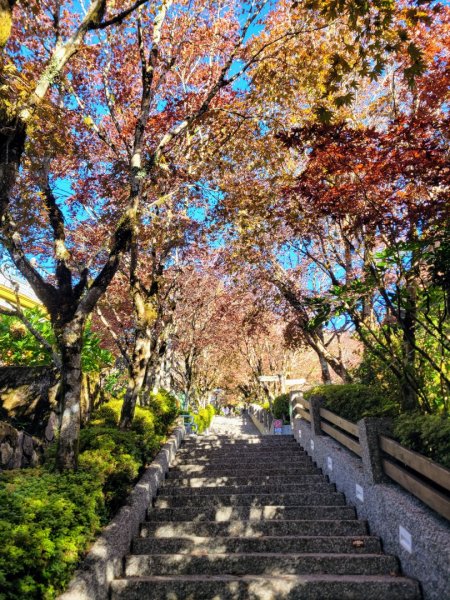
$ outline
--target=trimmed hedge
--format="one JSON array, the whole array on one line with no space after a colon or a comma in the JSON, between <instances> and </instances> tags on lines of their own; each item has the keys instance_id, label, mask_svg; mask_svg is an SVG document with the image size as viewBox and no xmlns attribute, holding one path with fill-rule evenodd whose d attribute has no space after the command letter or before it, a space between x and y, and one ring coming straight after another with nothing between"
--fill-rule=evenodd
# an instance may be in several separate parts
<instances>
[{"instance_id":1,"label":"trimmed hedge","mask_svg":"<svg viewBox=\"0 0 450 600\"><path fill-rule=\"evenodd\" d=\"M448 468L450 468L450 418L442 415L417 414L404 414L397 417L394 421L394 425L393 432L397 440L403 445L430 458Z\"/></svg>"},{"instance_id":2,"label":"trimmed hedge","mask_svg":"<svg viewBox=\"0 0 450 600\"><path fill-rule=\"evenodd\" d=\"M387 399L377 389L361 384L342 384L338 385L319 385L305 392L304 398L308 399L312 396L320 396L324 398L326 408L344 418L351 421L355 422L362 418L369 416L385 417L388 416L393 417L398 415L398 405Z\"/></svg>"},{"instance_id":3,"label":"trimmed hedge","mask_svg":"<svg viewBox=\"0 0 450 600\"><path fill-rule=\"evenodd\" d=\"M450 417L443 415L434 415L414 413L410 414L399 414L399 407L397 403L384 396L377 389L361 384L343 384L339 385L326 385L316 386L304 394L305 400L313 396L320 396L324 398L326 408L346 419L355 422L362 418L370 416L381 417L391 417L393 421L393 435L402 445L423 455L445 466L450 468Z\"/></svg>"},{"instance_id":4,"label":"trimmed hedge","mask_svg":"<svg viewBox=\"0 0 450 600\"><path fill-rule=\"evenodd\" d=\"M289 394L281 394L274 399L272 407L272 414L275 419L283 419L284 424L289 423L289 409L290 401Z\"/></svg>"}]
</instances>

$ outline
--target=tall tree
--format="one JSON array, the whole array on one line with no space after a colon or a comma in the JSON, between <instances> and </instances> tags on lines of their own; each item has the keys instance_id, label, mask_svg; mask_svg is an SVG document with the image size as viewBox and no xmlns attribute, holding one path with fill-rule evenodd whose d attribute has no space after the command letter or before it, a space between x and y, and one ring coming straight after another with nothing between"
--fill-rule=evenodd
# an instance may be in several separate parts
<instances>
[{"instance_id":1,"label":"tall tree","mask_svg":"<svg viewBox=\"0 0 450 600\"><path fill-rule=\"evenodd\" d=\"M80 363L82 334L86 320L116 273L123 255L133 243L139 228L139 209L151 184L157 182L170 168L170 151L184 136L192 135L215 101L255 60L255 55L245 51L249 29L259 14L264 2L251 3L239 25L240 8L236 5L191 3L187 12L184 2L164 1L152 3L152 10L141 9L121 31L117 26L132 13L129 9L105 19L106 2L93 2L79 26L72 26L78 14L62 10L58 2L50 21L45 13L30 33L26 26L32 4L17 11L15 28L6 49L9 90L2 104L4 119L2 161L2 241L16 266L27 279L50 314L61 356L62 368L61 419L58 458L60 469L76 467L79 425ZM88 259L75 244L76 236L67 228L69 216L99 229ZM52 234L53 246L49 254L40 254L41 249L49 250L38 225ZM105 30L108 24L115 28L91 37L92 47L82 45L88 31ZM43 71L36 84L30 86L26 77L42 66ZM50 54L39 45L42 35L55 42ZM59 184L70 201L63 207L56 191ZM36 267L29 257L32 251L44 260ZM38 201L30 215L26 201L32 197ZM36 50L31 59L23 45L28 43ZM44 271L53 266L55 272L51 279L45 279ZM47 135L39 136L38 129L45 122ZM68 62L77 50L79 60ZM14 99L15 90L25 101ZM26 136L29 151L24 156Z\"/></svg>"}]
</instances>

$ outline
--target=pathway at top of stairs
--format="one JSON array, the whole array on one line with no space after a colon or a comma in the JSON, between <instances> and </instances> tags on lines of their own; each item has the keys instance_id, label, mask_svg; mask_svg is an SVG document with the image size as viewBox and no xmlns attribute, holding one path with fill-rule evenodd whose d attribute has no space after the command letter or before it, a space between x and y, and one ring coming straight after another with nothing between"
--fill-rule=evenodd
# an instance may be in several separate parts
<instances>
[{"instance_id":1,"label":"pathway at top of stairs","mask_svg":"<svg viewBox=\"0 0 450 600\"><path fill-rule=\"evenodd\" d=\"M346 600L417 600L421 597L417 581L401 576L397 558L383 553L379 539L369 534L366 522L357 519L354 508L347 506L344 498L326 478L291 436L258 436L252 423L245 418L215 417L214 432L207 436L186 438L164 483L142 526L140 536L134 540L131 553L126 559L124 577L112 583L112 600Z\"/></svg>"}]
</instances>

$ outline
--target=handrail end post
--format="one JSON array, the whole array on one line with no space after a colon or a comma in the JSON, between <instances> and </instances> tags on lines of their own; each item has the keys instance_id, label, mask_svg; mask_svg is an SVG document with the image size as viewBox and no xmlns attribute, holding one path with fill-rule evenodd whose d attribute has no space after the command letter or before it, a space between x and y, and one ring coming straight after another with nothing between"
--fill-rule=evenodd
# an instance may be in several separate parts
<instances>
[{"instance_id":1,"label":"handrail end post","mask_svg":"<svg viewBox=\"0 0 450 600\"><path fill-rule=\"evenodd\" d=\"M359 441L361 449L361 455L365 477L369 484L388 483L390 480L384 472L382 461L382 454L379 441L379 436L390 432L392 426L392 422L390 418L367 417L358 421L359 437Z\"/></svg>"},{"instance_id":2,"label":"handrail end post","mask_svg":"<svg viewBox=\"0 0 450 600\"><path fill-rule=\"evenodd\" d=\"M303 394L301 390L291 390L289 394L290 400L290 414L291 426L293 427L295 419L298 414L297 408L297 404L299 401L303 401Z\"/></svg>"},{"instance_id":3,"label":"handrail end post","mask_svg":"<svg viewBox=\"0 0 450 600\"><path fill-rule=\"evenodd\" d=\"M311 422L310 420L311 428L311 432L313 437L325 435L321 428L321 419L320 410L323 406L324 402L323 398L320 396L311 396L309 401L310 409L310 414Z\"/></svg>"}]
</instances>

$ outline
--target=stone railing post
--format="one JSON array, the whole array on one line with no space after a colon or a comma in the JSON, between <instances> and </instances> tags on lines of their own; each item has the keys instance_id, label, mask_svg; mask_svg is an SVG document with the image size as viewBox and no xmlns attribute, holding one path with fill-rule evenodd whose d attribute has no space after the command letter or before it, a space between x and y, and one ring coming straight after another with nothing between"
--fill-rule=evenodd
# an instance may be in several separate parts
<instances>
[{"instance_id":1,"label":"stone railing post","mask_svg":"<svg viewBox=\"0 0 450 600\"><path fill-rule=\"evenodd\" d=\"M379 443L379 435L389 433L392 424L391 420L387 418L368 417L362 419L357 423L359 430L359 440L362 452L362 459L364 472L368 483L371 484L384 483L390 480L384 473L382 465L382 455Z\"/></svg>"},{"instance_id":2,"label":"stone railing post","mask_svg":"<svg viewBox=\"0 0 450 600\"><path fill-rule=\"evenodd\" d=\"M309 406L311 421L310 420L311 428L312 437L324 435L321 428L321 424L320 409L323 405L323 401L322 397L318 396L312 396L309 401Z\"/></svg>"},{"instance_id":3,"label":"stone railing post","mask_svg":"<svg viewBox=\"0 0 450 600\"><path fill-rule=\"evenodd\" d=\"M303 400L303 393L298 390L294 390L289 393L290 399L290 407L291 425L293 425L295 419L297 414L296 406L299 403Z\"/></svg>"}]
</instances>

